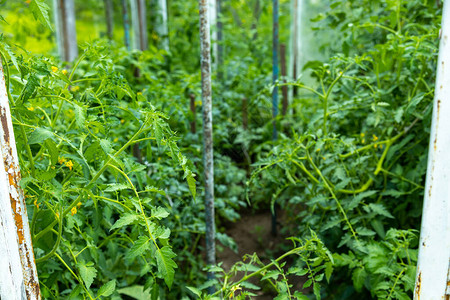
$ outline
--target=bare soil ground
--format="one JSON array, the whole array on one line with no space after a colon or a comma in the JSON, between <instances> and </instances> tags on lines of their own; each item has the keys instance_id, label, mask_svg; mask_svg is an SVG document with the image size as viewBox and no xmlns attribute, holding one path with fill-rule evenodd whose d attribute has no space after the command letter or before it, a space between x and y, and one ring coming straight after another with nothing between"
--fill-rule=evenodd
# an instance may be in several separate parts
<instances>
[{"instance_id":1,"label":"bare soil ground","mask_svg":"<svg viewBox=\"0 0 450 300\"><path fill-rule=\"evenodd\" d=\"M234 239L238 246L238 253L233 252L232 250L219 244L217 255L217 262L223 262L223 268L228 271L236 262L241 261L244 255L256 253L263 263L269 263L271 258L275 258L282 254L279 247L283 243L289 243L285 238L279 234L276 236L271 235L271 215L269 210L261 212L254 214L241 213L241 220L227 225L225 233ZM259 296L252 298L258 300L266 300L273 299L275 295L273 295L269 292L261 290L253 292ZM291 283L298 288L306 281L301 278L296 278ZM260 279L255 277L250 280L251 283L257 284ZM238 273L236 280L239 280L243 275ZM281 216L278 221L282 223L283 216Z\"/></svg>"}]
</instances>

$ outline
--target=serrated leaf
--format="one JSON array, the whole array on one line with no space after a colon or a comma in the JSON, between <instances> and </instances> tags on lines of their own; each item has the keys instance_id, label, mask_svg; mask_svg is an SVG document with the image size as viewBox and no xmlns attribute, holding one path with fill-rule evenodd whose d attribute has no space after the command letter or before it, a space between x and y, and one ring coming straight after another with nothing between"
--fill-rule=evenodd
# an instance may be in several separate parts
<instances>
[{"instance_id":1,"label":"serrated leaf","mask_svg":"<svg viewBox=\"0 0 450 300\"><path fill-rule=\"evenodd\" d=\"M316 297L317 300L321 300L320 287L320 285L316 283L314 283L313 288L313 292Z\"/></svg>"},{"instance_id":2,"label":"serrated leaf","mask_svg":"<svg viewBox=\"0 0 450 300\"><path fill-rule=\"evenodd\" d=\"M87 288L89 289L95 277L96 277L97 271L94 266L87 266L86 264L82 263L81 262L78 266L80 274L81 277Z\"/></svg>"},{"instance_id":3,"label":"serrated leaf","mask_svg":"<svg viewBox=\"0 0 450 300\"><path fill-rule=\"evenodd\" d=\"M163 277L165 282L170 289L171 287L173 282L175 271L174 269L178 267L177 266L176 263L171 259L176 256L176 255L169 246L164 246L156 251L155 253L159 274L160 272Z\"/></svg>"},{"instance_id":4,"label":"serrated leaf","mask_svg":"<svg viewBox=\"0 0 450 300\"><path fill-rule=\"evenodd\" d=\"M194 199L196 198L196 181L192 173L187 176L187 181L189 188L190 191Z\"/></svg>"},{"instance_id":5,"label":"serrated leaf","mask_svg":"<svg viewBox=\"0 0 450 300\"><path fill-rule=\"evenodd\" d=\"M193 293L195 295L200 298L201 296L201 291L194 287L189 287L188 285L187 289Z\"/></svg>"},{"instance_id":6,"label":"serrated leaf","mask_svg":"<svg viewBox=\"0 0 450 300\"><path fill-rule=\"evenodd\" d=\"M327 282L329 282L330 279L332 274L333 268L333 264L331 262L327 262L325 265L326 266L325 270L325 274Z\"/></svg>"},{"instance_id":7,"label":"serrated leaf","mask_svg":"<svg viewBox=\"0 0 450 300\"><path fill-rule=\"evenodd\" d=\"M39 127L40 128L36 128L31 134L28 140L28 143L31 144L38 144L43 142L47 139L53 137L53 132L47 129Z\"/></svg>"},{"instance_id":8,"label":"serrated leaf","mask_svg":"<svg viewBox=\"0 0 450 300\"><path fill-rule=\"evenodd\" d=\"M84 126L86 119L86 108L75 103L74 104L75 122L78 127L80 128L84 127Z\"/></svg>"},{"instance_id":9,"label":"serrated leaf","mask_svg":"<svg viewBox=\"0 0 450 300\"><path fill-rule=\"evenodd\" d=\"M110 154L112 151L112 146L109 140L105 139L100 139L99 143L102 149L104 150L106 154Z\"/></svg>"},{"instance_id":10,"label":"serrated leaf","mask_svg":"<svg viewBox=\"0 0 450 300\"><path fill-rule=\"evenodd\" d=\"M115 290L116 286L116 282L115 280L111 280L100 288L98 292L97 297L106 297L111 295Z\"/></svg>"},{"instance_id":11,"label":"serrated leaf","mask_svg":"<svg viewBox=\"0 0 450 300\"><path fill-rule=\"evenodd\" d=\"M30 75L23 89L19 98L18 99L17 104L22 104L27 102L33 95L36 89L40 84L39 79L34 75Z\"/></svg>"},{"instance_id":12,"label":"serrated leaf","mask_svg":"<svg viewBox=\"0 0 450 300\"><path fill-rule=\"evenodd\" d=\"M390 212L381 204L370 203L369 206L373 212L378 213L376 214L382 215L389 218L394 218Z\"/></svg>"},{"instance_id":13,"label":"serrated leaf","mask_svg":"<svg viewBox=\"0 0 450 300\"><path fill-rule=\"evenodd\" d=\"M158 208L152 208L152 217L157 219L160 220L167 217L170 214L165 209L161 207L156 207Z\"/></svg>"},{"instance_id":14,"label":"serrated leaf","mask_svg":"<svg viewBox=\"0 0 450 300\"><path fill-rule=\"evenodd\" d=\"M59 152L56 143L51 139L46 139L44 144L50 156L50 160L52 165L56 165L56 164L58 161Z\"/></svg>"},{"instance_id":15,"label":"serrated leaf","mask_svg":"<svg viewBox=\"0 0 450 300\"><path fill-rule=\"evenodd\" d=\"M116 228L120 228L130 224L139 218L139 216L135 214L131 213L127 213L125 214L118 219L110 229L110 231L116 229Z\"/></svg>"},{"instance_id":16,"label":"serrated leaf","mask_svg":"<svg viewBox=\"0 0 450 300\"><path fill-rule=\"evenodd\" d=\"M49 11L50 9L48 5L42 0L32 0L29 6L36 20L37 20L43 25L53 31L50 21L49 16Z\"/></svg>"},{"instance_id":17,"label":"serrated leaf","mask_svg":"<svg viewBox=\"0 0 450 300\"><path fill-rule=\"evenodd\" d=\"M312 279L308 279L303 285L303 289L310 287L312 283Z\"/></svg>"},{"instance_id":18,"label":"serrated leaf","mask_svg":"<svg viewBox=\"0 0 450 300\"><path fill-rule=\"evenodd\" d=\"M353 271L352 278L354 285L356 291L361 292L361 291L367 275L364 268L357 268Z\"/></svg>"},{"instance_id":19,"label":"serrated leaf","mask_svg":"<svg viewBox=\"0 0 450 300\"><path fill-rule=\"evenodd\" d=\"M109 184L107 188L103 191L108 192L113 192L123 190L129 189L131 187L127 184Z\"/></svg>"},{"instance_id":20,"label":"serrated leaf","mask_svg":"<svg viewBox=\"0 0 450 300\"><path fill-rule=\"evenodd\" d=\"M141 236L134 244L130 249L126 255L125 257L130 260L133 259L138 256L143 254L145 251L149 250L149 243L150 239L149 238L145 236Z\"/></svg>"}]
</instances>

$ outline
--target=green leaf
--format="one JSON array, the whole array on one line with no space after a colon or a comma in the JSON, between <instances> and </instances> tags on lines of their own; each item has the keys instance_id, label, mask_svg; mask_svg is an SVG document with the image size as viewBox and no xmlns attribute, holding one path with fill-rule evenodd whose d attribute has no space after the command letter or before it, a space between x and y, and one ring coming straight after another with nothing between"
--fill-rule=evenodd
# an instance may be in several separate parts
<instances>
[{"instance_id":1,"label":"green leaf","mask_svg":"<svg viewBox=\"0 0 450 300\"><path fill-rule=\"evenodd\" d=\"M83 128L86 120L86 108L75 103L74 103L75 121L76 125L80 128ZM101 146L101 141L100 144Z\"/></svg>"},{"instance_id":2,"label":"green leaf","mask_svg":"<svg viewBox=\"0 0 450 300\"><path fill-rule=\"evenodd\" d=\"M149 243L150 239L149 238L145 236L141 236L134 244L130 249L126 255L125 258L131 260L138 256L143 254L145 251L149 250Z\"/></svg>"},{"instance_id":3,"label":"green leaf","mask_svg":"<svg viewBox=\"0 0 450 300\"><path fill-rule=\"evenodd\" d=\"M46 139L44 144L50 156L50 160L52 165L56 165L56 164L58 161L59 151L56 144L53 140L49 139Z\"/></svg>"},{"instance_id":4,"label":"green leaf","mask_svg":"<svg viewBox=\"0 0 450 300\"><path fill-rule=\"evenodd\" d=\"M119 220L118 219L110 229L110 231L116 229L116 228L120 228L130 224L139 218L139 216L135 214L131 213L127 213L122 216L121 216Z\"/></svg>"},{"instance_id":5,"label":"green leaf","mask_svg":"<svg viewBox=\"0 0 450 300\"><path fill-rule=\"evenodd\" d=\"M314 283L313 288L314 295L315 295L317 300L320 300L321 298L320 289L320 285L318 283Z\"/></svg>"},{"instance_id":6,"label":"green leaf","mask_svg":"<svg viewBox=\"0 0 450 300\"><path fill-rule=\"evenodd\" d=\"M326 268L325 269L325 274L327 282L329 282L329 280L330 280L333 269L333 264L330 262L326 262L328 263L325 263Z\"/></svg>"},{"instance_id":7,"label":"green leaf","mask_svg":"<svg viewBox=\"0 0 450 300\"><path fill-rule=\"evenodd\" d=\"M38 127L40 128L36 128L31 134L28 140L28 143L31 144L38 144L43 142L47 139L53 137L53 132L47 129Z\"/></svg>"},{"instance_id":8,"label":"green leaf","mask_svg":"<svg viewBox=\"0 0 450 300\"><path fill-rule=\"evenodd\" d=\"M367 275L365 269L361 268L357 268L353 271L352 278L354 285L356 291L361 292L361 291Z\"/></svg>"},{"instance_id":9,"label":"green leaf","mask_svg":"<svg viewBox=\"0 0 450 300\"><path fill-rule=\"evenodd\" d=\"M97 271L94 266L89 265L89 266L83 263L79 263L78 266L80 273L82 279L88 289L89 289L95 277L96 277Z\"/></svg>"},{"instance_id":10,"label":"green leaf","mask_svg":"<svg viewBox=\"0 0 450 300\"><path fill-rule=\"evenodd\" d=\"M27 102L33 95L36 89L40 84L39 79L34 75L30 75L23 89L19 98L18 99L17 104L22 104Z\"/></svg>"},{"instance_id":11,"label":"green leaf","mask_svg":"<svg viewBox=\"0 0 450 300\"><path fill-rule=\"evenodd\" d=\"M194 199L195 199L196 195L196 181L192 173L191 173L187 175L187 181L189 188L190 191Z\"/></svg>"},{"instance_id":12,"label":"green leaf","mask_svg":"<svg viewBox=\"0 0 450 300\"><path fill-rule=\"evenodd\" d=\"M111 280L100 288L98 292L97 297L106 297L111 295L115 290L116 286L116 282L115 280Z\"/></svg>"},{"instance_id":13,"label":"green leaf","mask_svg":"<svg viewBox=\"0 0 450 300\"><path fill-rule=\"evenodd\" d=\"M29 6L36 20L37 20L43 25L53 31L50 21L49 16L49 12L50 8L49 7L45 2L44 0L32 0Z\"/></svg>"},{"instance_id":14,"label":"green leaf","mask_svg":"<svg viewBox=\"0 0 450 300\"><path fill-rule=\"evenodd\" d=\"M152 217L157 219L160 220L166 218L168 215L169 217L169 212L167 212L164 208L160 207L156 207L158 208L152 208Z\"/></svg>"},{"instance_id":15,"label":"green leaf","mask_svg":"<svg viewBox=\"0 0 450 300\"><path fill-rule=\"evenodd\" d=\"M370 203L369 206L373 212L378 213L376 214L382 215L389 218L394 218L390 212L381 204Z\"/></svg>"},{"instance_id":16,"label":"green leaf","mask_svg":"<svg viewBox=\"0 0 450 300\"><path fill-rule=\"evenodd\" d=\"M194 287L189 287L188 285L187 289L193 293L195 295L200 298L201 296L201 291Z\"/></svg>"},{"instance_id":17,"label":"green leaf","mask_svg":"<svg viewBox=\"0 0 450 300\"><path fill-rule=\"evenodd\" d=\"M156 251L155 254L159 273L163 276L165 282L170 289L171 287L173 282L175 271L174 269L178 267L177 266L176 263L171 259L176 256L176 255L169 246L164 246Z\"/></svg>"}]
</instances>

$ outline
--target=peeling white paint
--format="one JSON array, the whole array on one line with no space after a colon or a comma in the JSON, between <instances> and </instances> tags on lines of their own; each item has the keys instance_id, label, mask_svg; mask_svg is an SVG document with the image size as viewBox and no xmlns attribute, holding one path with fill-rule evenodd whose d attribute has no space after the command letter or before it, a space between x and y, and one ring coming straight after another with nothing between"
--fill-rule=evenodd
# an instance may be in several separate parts
<instances>
[{"instance_id":1,"label":"peeling white paint","mask_svg":"<svg viewBox=\"0 0 450 300\"><path fill-rule=\"evenodd\" d=\"M431 129L426 184L424 201L417 273L414 299L449 299L449 292L447 287L449 283L450 266L449 262L450 256L450 163L448 152L450 145L450 136L448 132L450 125L450 45L448 39L450 35L450 5L449 1L444 1L442 24L442 31L439 52L432 123Z\"/></svg>"}]
</instances>

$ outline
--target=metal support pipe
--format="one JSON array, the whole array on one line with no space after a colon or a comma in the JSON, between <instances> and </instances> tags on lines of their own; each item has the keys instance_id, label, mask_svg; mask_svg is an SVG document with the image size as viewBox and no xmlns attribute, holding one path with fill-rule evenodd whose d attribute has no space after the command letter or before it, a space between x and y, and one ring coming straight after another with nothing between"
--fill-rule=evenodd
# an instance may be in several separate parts
<instances>
[{"instance_id":1,"label":"metal support pipe","mask_svg":"<svg viewBox=\"0 0 450 300\"><path fill-rule=\"evenodd\" d=\"M105 16L107 28L107 36L109 40L112 40L113 38L114 21L114 17L113 13L114 11L113 4L112 0L104 0L105 12Z\"/></svg>"},{"instance_id":2,"label":"metal support pipe","mask_svg":"<svg viewBox=\"0 0 450 300\"><path fill-rule=\"evenodd\" d=\"M5 81L2 63L0 59L0 147L2 159L0 162L0 229L0 299L26 299L30 300L41 299L32 243L29 225L27 210L23 191L19 185L21 177L11 115Z\"/></svg>"},{"instance_id":3,"label":"metal support pipe","mask_svg":"<svg viewBox=\"0 0 450 300\"><path fill-rule=\"evenodd\" d=\"M127 0L121 0L122 8L123 25L124 29L124 39L125 45L128 50L130 50L130 44L131 46L130 37L130 26L128 9L128 5Z\"/></svg>"},{"instance_id":4,"label":"metal support pipe","mask_svg":"<svg viewBox=\"0 0 450 300\"><path fill-rule=\"evenodd\" d=\"M450 136L448 132L450 125L450 40L450 5L449 1L444 1L441 35L437 68L437 75L435 89L434 104L429 147L425 194L424 198L421 233L420 238L418 263L416 277L414 299L450 299L450 187L450 160L448 154L450 147Z\"/></svg>"},{"instance_id":5,"label":"metal support pipe","mask_svg":"<svg viewBox=\"0 0 450 300\"><path fill-rule=\"evenodd\" d=\"M278 61L279 41L279 4L278 0L273 0L273 45L272 49L273 55L273 84L277 83L279 71ZM276 120L278 113L278 87L274 86L272 93L272 106L273 128L273 134L272 136L275 141L277 138L277 127Z\"/></svg>"},{"instance_id":6,"label":"metal support pipe","mask_svg":"<svg viewBox=\"0 0 450 300\"><path fill-rule=\"evenodd\" d=\"M216 261L215 254L215 223L214 200L214 190L213 145L212 110L211 66L211 55L210 50L211 44L209 18L208 12L209 6L208 0L199 0L200 24L201 63L202 99L203 125L203 139L204 149L203 154L204 170L205 192L205 213L206 235L206 261L208 265L215 265ZM214 279L214 273L208 272L208 279ZM210 288L209 292L213 293L213 288Z\"/></svg>"}]
</instances>

